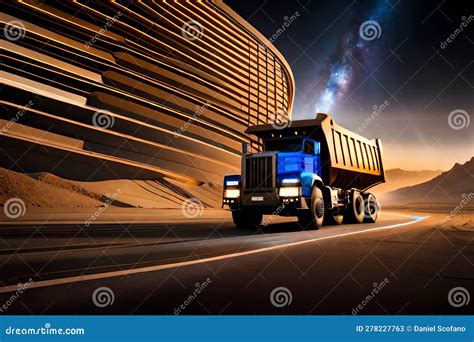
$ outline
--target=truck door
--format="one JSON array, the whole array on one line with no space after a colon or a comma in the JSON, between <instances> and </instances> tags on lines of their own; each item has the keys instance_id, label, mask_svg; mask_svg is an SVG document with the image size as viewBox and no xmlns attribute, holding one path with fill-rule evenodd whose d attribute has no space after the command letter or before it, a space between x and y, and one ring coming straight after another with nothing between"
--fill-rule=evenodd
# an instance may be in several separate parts
<instances>
[{"instance_id":1,"label":"truck door","mask_svg":"<svg viewBox=\"0 0 474 342\"><path fill-rule=\"evenodd\" d=\"M320 165L319 146L319 142L310 139L306 139L304 142L303 153L304 151L304 167L306 172L316 173L316 174L320 175Z\"/></svg>"}]
</instances>

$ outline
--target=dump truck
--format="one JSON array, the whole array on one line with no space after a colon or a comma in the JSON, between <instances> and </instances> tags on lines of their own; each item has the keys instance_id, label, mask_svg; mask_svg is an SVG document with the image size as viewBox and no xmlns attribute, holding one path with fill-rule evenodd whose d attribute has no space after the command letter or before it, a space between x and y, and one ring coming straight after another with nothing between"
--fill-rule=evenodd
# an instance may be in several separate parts
<instances>
[{"instance_id":1,"label":"dump truck","mask_svg":"<svg viewBox=\"0 0 474 342\"><path fill-rule=\"evenodd\" d=\"M380 211L380 206L375 196L367 190L386 180L382 160L382 148L380 139L369 140L336 124L329 114L318 113L315 119L292 121L285 123L250 126L245 132L257 137L263 144L263 151L258 153L247 153L244 146L241 161L241 175L225 175L223 189L223 205L231 210L234 223L238 228L257 227L262 224L263 215L297 216L302 227L318 229L325 224L340 224L344 222L359 223L376 221Z\"/></svg>"}]
</instances>

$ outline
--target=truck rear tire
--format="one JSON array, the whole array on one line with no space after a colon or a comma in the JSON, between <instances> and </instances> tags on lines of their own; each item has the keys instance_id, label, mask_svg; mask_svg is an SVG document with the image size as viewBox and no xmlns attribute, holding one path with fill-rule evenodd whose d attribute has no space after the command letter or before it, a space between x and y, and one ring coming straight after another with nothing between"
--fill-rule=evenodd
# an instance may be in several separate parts
<instances>
[{"instance_id":1,"label":"truck rear tire","mask_svg":"<svg viewBox=\"0 0 474 342\"><path fill-rule=\"evenodd\" d=\"M370 223L375 223L377 220L379 211L379 207L376 199L374 195L372 194L368 194L368 195L364 201L364 206L365 210L364 221Z\"/></svg>"},{"instance_id":2,"label":"truck rear tire","mask_svg":"<svg viewBox=\"0 0 474 342\"><path fill-rule=\"evenodd\" d=\"M338 225L342 224L344 217L342 210L338 208L335 208L325 213L325 223L332 225Z\"/></svg>"},{"instance_id":3,"label":"truck rear tire","mask_svg":"<svg viewBox=\"0 0 474 342\"><path fill-rule=\"evenodd\" d=\"M347 217L349 222L354 223L362 223L364 220L365 214L364 201L363 197L359 192L355 191L351 193L351 200L348 206L347 211Z\"/></svg>"},{"instance_id":4,"label":"truck rear tire","mask_svg":"<svg viewBox=\"0 0 474 342\"><path fill-rule=\"evenodd\" d=\"M262 222L263 214L253 211L247 210L243 210L233 210L232 215L233 221L235 226L240 229L251 228L258 228Z\"/></svg>"},{"instance_id":5,"label":"truck rear tire","mask_svg":"<svg viewBox=\"0 0 474 342\"><path fill-rule=\"evenodd\" d=\"M309 212L302 214L298 217L300 224L306 229L318 229L323 226L324 218L324 209L325 211L323 196L321 189L317 187L313 187L311 195L311 201L310 208Z\"/></svg>"}]
</instances>

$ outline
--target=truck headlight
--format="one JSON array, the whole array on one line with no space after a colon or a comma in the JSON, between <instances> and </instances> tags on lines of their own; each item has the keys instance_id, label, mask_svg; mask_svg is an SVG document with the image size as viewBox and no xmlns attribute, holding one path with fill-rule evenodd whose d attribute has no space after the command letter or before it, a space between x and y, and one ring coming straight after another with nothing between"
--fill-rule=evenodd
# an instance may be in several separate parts
<instances>
[{"instance_id":1,"label":"truck headlight","mask_svg":"<svg viewBox=\"0 0 474 342\"><path fill-rule=\"evenodd\" d=\"M282 197L298 197L299 195L299 187L280 187L279 190L279 196Z\"/></svg>"},{"instance_id":2,"label":"truck headlight","mask_svg":"<svg viewBox=\"0 0 474 342\"><path fill-rule=\"evenodd\" d=\"M240 190L238 189L225 189L224 196L224 198L238 198L240 195Z\"/></svg>"}]
</instances>

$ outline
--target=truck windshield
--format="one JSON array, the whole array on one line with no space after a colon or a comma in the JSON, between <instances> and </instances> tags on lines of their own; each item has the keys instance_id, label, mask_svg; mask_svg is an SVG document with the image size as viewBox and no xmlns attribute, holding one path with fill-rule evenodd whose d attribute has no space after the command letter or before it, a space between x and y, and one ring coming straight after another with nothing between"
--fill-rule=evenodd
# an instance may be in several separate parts
<instances>
[{"instance_id":1,"label":"truck windshield","mask_svg":"<svg viewBox=\"0 0 474 342\"><path fill-rule=\"evenodd\" d=\"M302 149L302 139L300 138L293 138L289 139L284 139L266 140L265 143L265 151L282 152L300 152Z\"/></svg>"}]
</instances>

